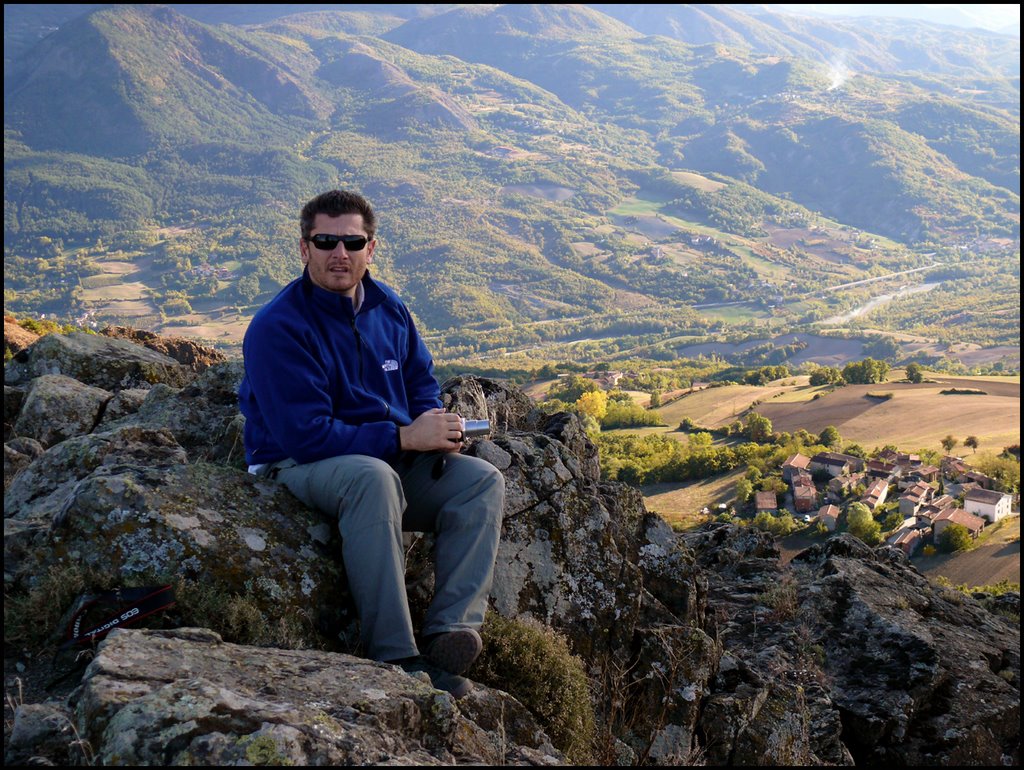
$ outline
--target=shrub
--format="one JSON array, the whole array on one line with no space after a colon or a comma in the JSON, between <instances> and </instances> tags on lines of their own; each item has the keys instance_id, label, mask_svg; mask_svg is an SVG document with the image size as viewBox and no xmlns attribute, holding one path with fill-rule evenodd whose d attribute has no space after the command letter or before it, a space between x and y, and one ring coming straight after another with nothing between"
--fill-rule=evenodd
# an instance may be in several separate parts
<instances>
[{"instance_id":1,"label":"shrub","mask_svg":"<svg viewBox=\"0 0 1024 770\"><path fill-rule=\"evenodd\" d=\"M962 525L953 523L944 529L939 537L939 546L942 551L946 553L951 553L964 550L969 550L974 543L967 528Z\"/></svg>"},{"instance_id":2,"label":"shrub","mask_svg":"<svg viewBox=\"0 0 1024 770\"><path fill-rule=\"evenodd\" d=\"M54 638L62 631L61 618L79 596L91 590L108 590L113 586L106 584L97 585L98 578L75 564L74 566L51 566L36 586L24 594L18 593L5 596L4 613L5 642L34 647L45 645L48 637Z\"/></svg>"},{"instance_id":3,"label":"shrub","mask_svg":"<svg viewBox=\"0 0 1024 770\"><path fill-rule=\"evenodd\" d=\"M306 618L299 617L294 611L283 613L279 616L269 616L247 595L231 594L214 586L206 585L193 581L179 579L175 587L178 609L188 625L204 627L214 630L228 642L258 646L269 646L289 649L324 648L323 640Z\"/></svg>"},{"instance_id":4,"label":"shrub","mask_svg":"<svg viewBox=\"0 0 1024 770\"><path fill-rule=\"evenodd\" d=\"M524 619L509 619L492 612L488 614L481 632L484 642L483 654L472 670L473 678L481 683L507 691L515 697L537 718L556 746L575 764L589 764L595 735L595 721L588 681L582 661L570 653L566 640L553 630L537 622Z\"/></svg>"},{"instance_id":5,"label":"shrub","mask_svg":"<svg viewBox=\"0 0 1024 770\"><path fill-rule=\"evenodd\" d=\"M800 526L789 512L776 516L766 511L760 511L751 522L754 527L777 536L784 536L790 534L800 527Z\"/></svg>"}]
</instances>

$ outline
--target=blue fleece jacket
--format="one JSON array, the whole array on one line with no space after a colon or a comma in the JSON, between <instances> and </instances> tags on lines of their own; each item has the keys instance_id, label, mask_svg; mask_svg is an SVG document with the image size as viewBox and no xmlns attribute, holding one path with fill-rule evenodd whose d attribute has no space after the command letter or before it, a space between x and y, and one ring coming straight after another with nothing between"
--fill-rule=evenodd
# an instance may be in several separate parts
<instances>
[{"instance_id":1,"label":"blue fleece jacket","mask_svg":"<svg viewBox=\"0 0 1024 770\"><path fill-rule=\"evenodd\" d=\"M302 464L344 454L359 454L390 460L399 452L398 426L410 424L418 415L441 405L439 385L433 375L433 362L404 304L391 289L365 276L363 280L364 300L357 315L349 298L317 287L306 273L285 287L274 299L257 312L247 330L243 345L245 375L238 392L241 410L246 419L244 437L247 464L262 464L291 458Z\"/></svg>"}]
</instances>

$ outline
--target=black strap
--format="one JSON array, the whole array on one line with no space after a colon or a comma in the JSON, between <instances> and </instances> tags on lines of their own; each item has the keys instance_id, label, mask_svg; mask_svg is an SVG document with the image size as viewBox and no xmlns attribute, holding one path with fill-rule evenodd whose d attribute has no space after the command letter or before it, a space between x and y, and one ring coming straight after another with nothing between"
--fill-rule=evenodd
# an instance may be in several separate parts
<instances>
[{"instance_id":1,"label":"black strap","mask_svg":"<svg viewBox=\"0 0 1024 770\"><path fill-rule=\"evenodd\" d=\"M176 601L171 585L122 589L84 597L81 605L71 618L66 634L66 641L60 646L59 651L63 651L77 644L89 645L102 639L114 628L130 625L154 613L172 607ZM90 628L82 630L82 621L86 613L94 606L108 604L114 610L106 619Z\"/></svg>"}]
</instances>

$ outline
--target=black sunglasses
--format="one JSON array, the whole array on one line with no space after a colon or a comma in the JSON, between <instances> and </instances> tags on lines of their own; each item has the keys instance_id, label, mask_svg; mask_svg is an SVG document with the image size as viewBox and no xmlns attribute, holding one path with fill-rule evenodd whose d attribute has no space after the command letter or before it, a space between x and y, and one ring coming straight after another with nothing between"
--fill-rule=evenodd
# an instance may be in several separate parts
<instances>
[{"instance_id":1,"label":"black sunglasses","mask_svg":"<svg viewBox=\"0 0 1024 770\"><path fill-rule=\"evenodd\" d=\"M339 243L343 244L344 250L353 252L359 251L365 248L369 240L367 237L358 235L341 235L325 234L321 233L313 236L307 239L316 249L324 251L333 251Z\"/></svg>"}]
</instances>

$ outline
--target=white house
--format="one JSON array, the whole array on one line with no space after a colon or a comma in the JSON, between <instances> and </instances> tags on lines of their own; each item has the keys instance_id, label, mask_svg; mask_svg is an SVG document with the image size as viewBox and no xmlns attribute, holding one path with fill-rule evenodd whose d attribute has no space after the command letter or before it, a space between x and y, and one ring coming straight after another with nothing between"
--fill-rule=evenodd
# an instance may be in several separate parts
<instances>
[{"instance_id":1,"label":"white house","mask_svg":"<svg viewBox=\"0 0 1024 770\"><path fill-rule=\"evenodd\" d=\"M964 499L964 509L985 519L990 523L994 523L1011 513L1011 495L987 489L975 488L967 492Z\"/></svg>"}]
</instances>

